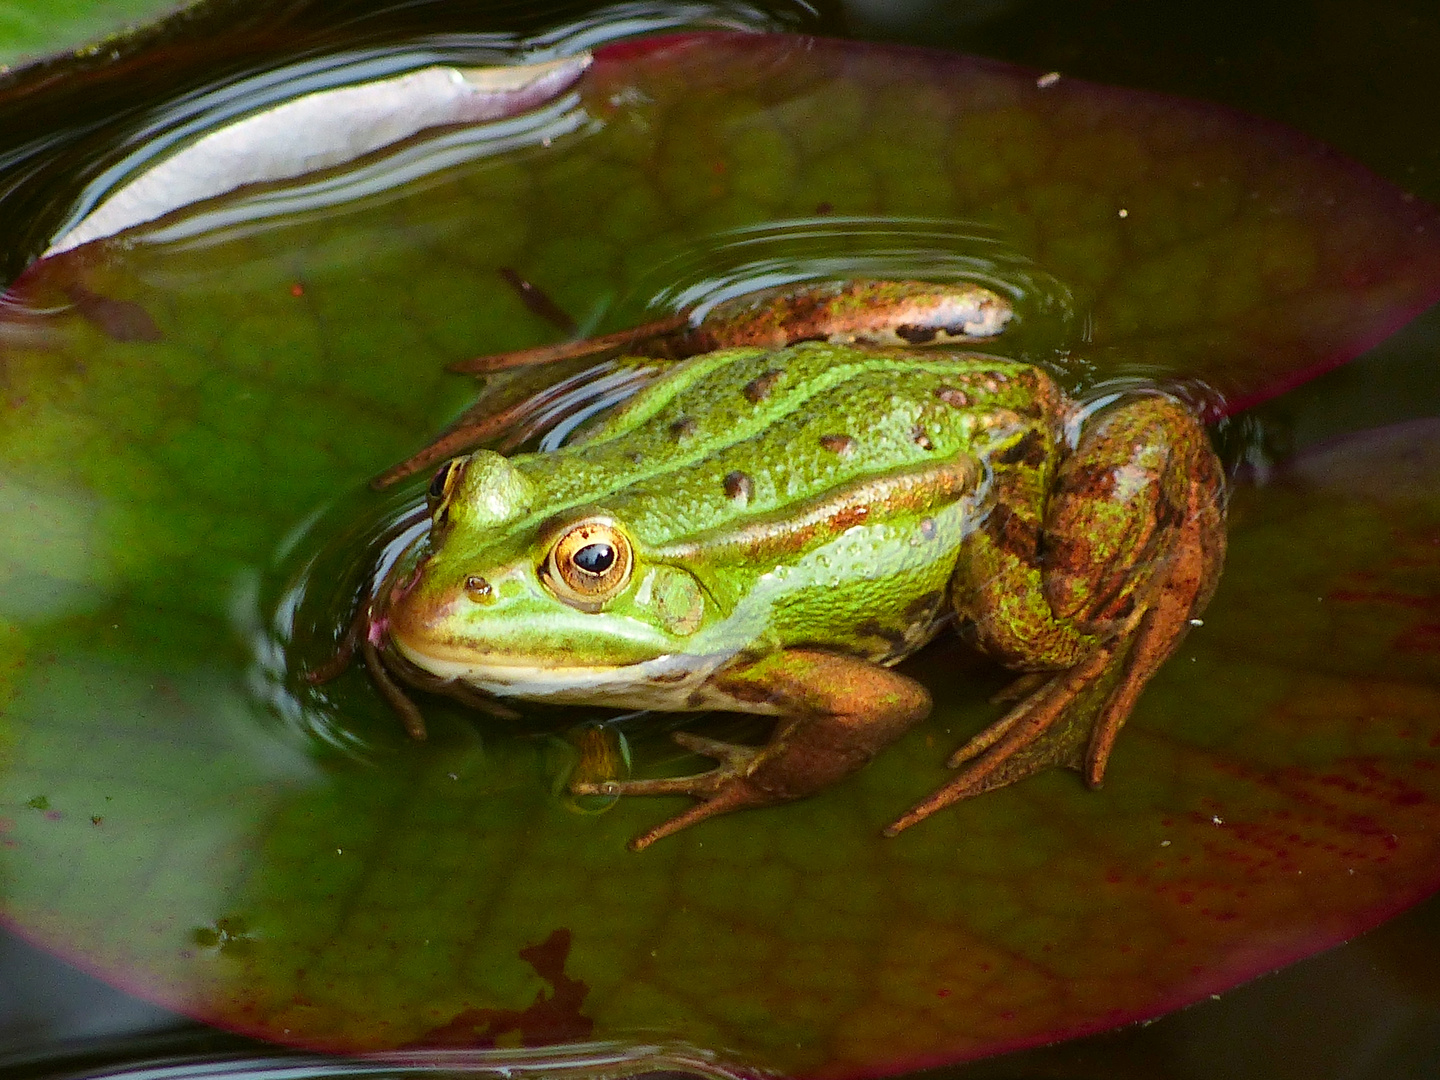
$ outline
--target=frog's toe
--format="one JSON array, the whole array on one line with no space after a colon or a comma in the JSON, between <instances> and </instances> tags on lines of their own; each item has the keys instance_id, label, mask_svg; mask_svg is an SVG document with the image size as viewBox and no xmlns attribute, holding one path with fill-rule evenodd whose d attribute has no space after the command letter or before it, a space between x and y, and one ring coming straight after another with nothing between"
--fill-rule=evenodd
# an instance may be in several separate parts
<instances>
[{"instance_id":1,"label":"frog's toe","mask_svg":"<svg viewBox=\"0 0 1440 1080\"><path fill-rule=\"evenodd\" d=\"M760 748L741 744L731 743L681 731L672 732L671 740L682 747L700 755L712 758L722 764L713 772L726 771L735 776L744 775L750 765L760 753Z\"/></svg>"},{"instance_id":2,"label":"frog's toe","mask_svg":"<svg viewBox=\"0 0 1440 1080\"><path fill-rule=\"evenodd\" d=\"M1035 671L1023 673L988 698L989 703L995 705L1012 705L1028 698L1038 689L1053 678L1054 673L1050 671ZM957 755L951 759L951 767L955 767L959 760L965 760Z\"/></svg>"},{"instance_id":3,"label":"frog's toe","mask_svg":"<svg viewBox=\"0 0 1440 1080\"><path fill-rule=\"evenodd\" d=\"M776 801L774 795L759 788L743 778L736 778L726 783L712 796L700 796L702 800L684 812L637 836L627 846L634 851L642 850L656 841L706 819L741 809L767 805Z\"/></svg>"},{"instance_id":4,"label":"frog's toe","mask_svg":"<svg viewBox=\"0 0 1440 1080\"><path fill-rule=\"evenodd\" d=\"M911 808L882 831L885 837L893 837L928 817L935 812L961 800L983 793L987 788L973 776L973 770L967 770Z\"/></svg>"},{"instance_id":5,"label":"frog's toe","mask_svg":"<svg viewBox=\"0 0 1440 1080\"><path fill-rule=\"evenodd\" d=\"M954 778L913 807L884 830L885 836L893 836L937 811L962 800L1010 784L1057 765L1079 768L1086 763L1086 752L1093 742L1094 711L1074 707L1079 696L1100 677L1114 656L1113 649L1103 649L1068 670L1054 674L1024 700L957 750L947 765L961 770Z\"/></svg>"},{"instance_id":6,"label":"frog's toe","mask_svg":"<svg viewBox=\"0 0 1440 1080\"><path fill-rule=\"evenodd\" d=\"M569 785L570 793L576 795L640 796L687 795L704 799L712 798L731 777L727 772L720 768L703 773L687 776L641 780L611 781L576 781Z\"/></svg>"},{"instance_id":7,"label":"frog's toe","mask_svg":"<svg viewBox=\"0 0 1440 1080\"><path fill-rule=\"evenodd\" d=\"M572 794L635 795L687 795L706 800L715 798L726 785L747 775L751 764L760 752L760 748L725 742L683 732L674 732L672 736L673 741L692 752L715 759L719 764L713 769L685 776L653 779L597 782L574 781L569 786Z\"/></svg>"},{"instance_id":8,"label":"frog's toe","mask_svg":"<svg viewBox=\"0 0 1440 1080\"><path fill-rule=\"evenodd\" d=\"M683 732L674 732L671 738L690 751L718 760L719 764L706 772L679 777L603 782L571 782L569 791L576 795L687 795L701 800L697 805L635 838L629 845L632 850L640 850L657 840L704 819L738 809L772 803L777 797L747 780L747 775L761 748L725 742Z\"/></svg>"}]
</instances>

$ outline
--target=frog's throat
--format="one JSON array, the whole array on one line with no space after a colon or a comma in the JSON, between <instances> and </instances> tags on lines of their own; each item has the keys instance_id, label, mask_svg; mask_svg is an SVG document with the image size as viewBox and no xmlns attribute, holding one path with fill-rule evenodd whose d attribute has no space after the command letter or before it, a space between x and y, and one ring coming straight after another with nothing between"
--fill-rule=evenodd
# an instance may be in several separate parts
<instances>
[{"instance_id":1,"label":"frog's throat","mask_svg":"<svg viewBox=\"0 0 1440 1080\"><path fill-rule=\"evenodd\" d=\"M488 663L474 657L433 655L420 652L393 638L391 642L404 659L444 683L458 683L493 696L559 704L573 704L683 712L712 710L778 714L779 708L764 701L743 701L713 687L711 677L729 657L670 654L627 665L557 665L553 657L507 657L504 663Z\"/></svg>"}]
</instances>

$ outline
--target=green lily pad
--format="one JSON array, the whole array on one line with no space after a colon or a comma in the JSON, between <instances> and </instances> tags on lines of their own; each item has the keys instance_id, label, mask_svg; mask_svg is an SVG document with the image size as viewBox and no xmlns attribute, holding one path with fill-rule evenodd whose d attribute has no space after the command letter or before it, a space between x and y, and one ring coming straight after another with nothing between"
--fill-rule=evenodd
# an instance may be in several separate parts
<instances>
[{"instance_id":1,"label":"green lily pad","mask_svg":"<svg viewBox=\"0 0 1440 1080\"><path fill-rule=\"evenodd\" d=\"M204 0L5 0L0 5L0 66L74 50L109 48L117 37L171 15L199 6Z\"/></svg>"},{"instance_id":2,"label":"green lily pad","mask_svg":"<svg viewBox=\"0 0 1440 1080\"><path fill-rule=\"evenodd\" d=\"M511 1061L521 1047L594 1041L661 1048L663 1059L846 1077L951 1061L1150 1016L1347 937L1440 885L1440 644L1440 463L1434 426L1413 427L1302 460L1265 487L1236 491L1229 567L1205 620L1147 690L1098 794L1055 772L958 807L888 841L877 830L943 778L947 754L996 712L985 700L1004 678L940 643L910 665L936 694L934 717L846 783L805 802L721 818L634 855L623 844L672 805L636 798L596 815L558 794L572 758L551 714L505 725L431 702L431 742L413 745L358 671L318 690L302 680L303 617L320 605L338 630L371 527L417 495L373 496L364 480L425 441L474 393L444 362L554 338L498 273L513 267L593 331L771 281L852 273L982 277L1012 293L1022 314L1016 354L1062 366L1081 388L1141 376L1188 388L1214 411L1265 396L1376 341L1436 298L1440 269L1434 213L1300 137L1199 105L1065 81L939 54L796 39L699 35L604 48L574 97L476 134L440 170L323 211L292 187L291 216L263 216L270 190L201 205L125 242L86 246L32 267L0 317L0 913L21 932L121 986L206 1021L281 1042L346 1051L469 1046ZM668 765L663 721L631 725L637 769Z\"/></svg>"}]
</instances>

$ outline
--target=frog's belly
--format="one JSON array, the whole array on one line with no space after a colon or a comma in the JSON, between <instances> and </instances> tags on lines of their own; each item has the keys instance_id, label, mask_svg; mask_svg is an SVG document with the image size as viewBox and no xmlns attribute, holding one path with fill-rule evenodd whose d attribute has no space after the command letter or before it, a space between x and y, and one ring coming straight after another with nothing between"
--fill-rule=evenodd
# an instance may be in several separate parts
<instances>
[{"instance_id":1,"label":"frog's belly","mask_svg":"<svg viewBox=\"0 0 1440 1080\"><path fill-rule=\"evenodd\" d=\"M574 704L663 711L692 711L715 710L776 714L781 710L767 702L743 701L714 687L709 678L726 658L663 656L646 662L618 667L566 667L530 665L471 664L427 658L424 665L431 674L445 680L460 682L489 695L557 704Z\"/></svg>"}]
</instances>

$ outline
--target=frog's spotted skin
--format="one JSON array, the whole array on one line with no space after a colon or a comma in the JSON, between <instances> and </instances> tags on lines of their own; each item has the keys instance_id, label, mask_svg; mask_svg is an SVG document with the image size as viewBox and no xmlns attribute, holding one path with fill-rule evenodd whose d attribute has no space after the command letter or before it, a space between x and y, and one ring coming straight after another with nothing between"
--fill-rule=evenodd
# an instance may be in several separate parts
<instances>
[{"instance_id":1,"label":"frog's spotted skin","mask_svg":"<svg viewBox=\"0 0 1440 1080\"><path fill-rule=\"evenodd\" d=\"M943 595L953 569L954 551L986 512L993 481L979 464L1029 437L1052 451L1058 430L1040 403L1059 401L1052 382L1037 369L976 356L917 356L804 343L785 351L732 349L686 360L584 441L552 453L483 458L524 494L461 540L464 502L498 486L493 471L477 482L460 475L448 506L450 531L425 565L425 586L390 613L397 644L412 662L435 672L444 649L445 674L508 695L577 701L576 688L554 689L561 670L598 689L592 700L631 707L710 708L709 697L690 706L678 689L659 703L644 672L618 669L656 656L688 655L690 669L708 669L767 636L893 660L929 638L941 616L938 608L919 624L912 609L914 597ZM522 595L518 579L532 577L553 523L598 512L622 523L639 556L632 589L595 614L558 606L542 586ZM703 618L678 628L650 614L656 597L641 595L649 574L682 572L703 601ZM422 607L425 596L449 597L478 566L500 596L485 606L456 601L452 617ZM834 430L849 409L871 420L853 434ZM522 690L517 657L533 654L534 686ZM954 391L966 389L989 405L959 405ZM868 612L862 626L832 616L853 609ZM622 694L627 677L635 683L636 697ZM552 632L537 636L536 619L547 622ZM487 674L493 656L505 675ZM598 657L606 675L588 673ZM897 377L910 392L895 394Z\"/></svg>"},{"instance_id":2,"label":"frog's spotted skin","mask_svg":"<svg viewBox=\"0 0 1440 1080\"><path fill-rule=\"evenodd\" d=\"M555 452L504 457L484 449L445 465L432 483L432 527L410 573L376 598L385 642L426 684L526 699L675 710L723 709L779 715L765 747L734 747L688 735L684 744L720 761L701 776L575 787L631 794L687 793L701 802L634 841L638 847L714 813L801 797L849 774L929 712L928 694L888 667L928 641L954 613L966 637L1008 666L1031 673L1022 702L956 754L957 778L890 826L896 832L946 804L1059 763L1076 766L1098 785L1113 740L1142 688L1209 598L1223 558L1223 479L1202 427L1178 402L1142 393L1083 419L1043 370L994 356L944 347L925 350L808 340L788 346L718 348L678 361L578 441ZM816 307L854 303L855 287L828 286L754 304L768 341L777 305L805 312L802 337L815 337ZM889 284L905 302L876 319L912 318L917 283ZM731 310L725 333L744 339Z\"/></svg>"}]
</instances>

